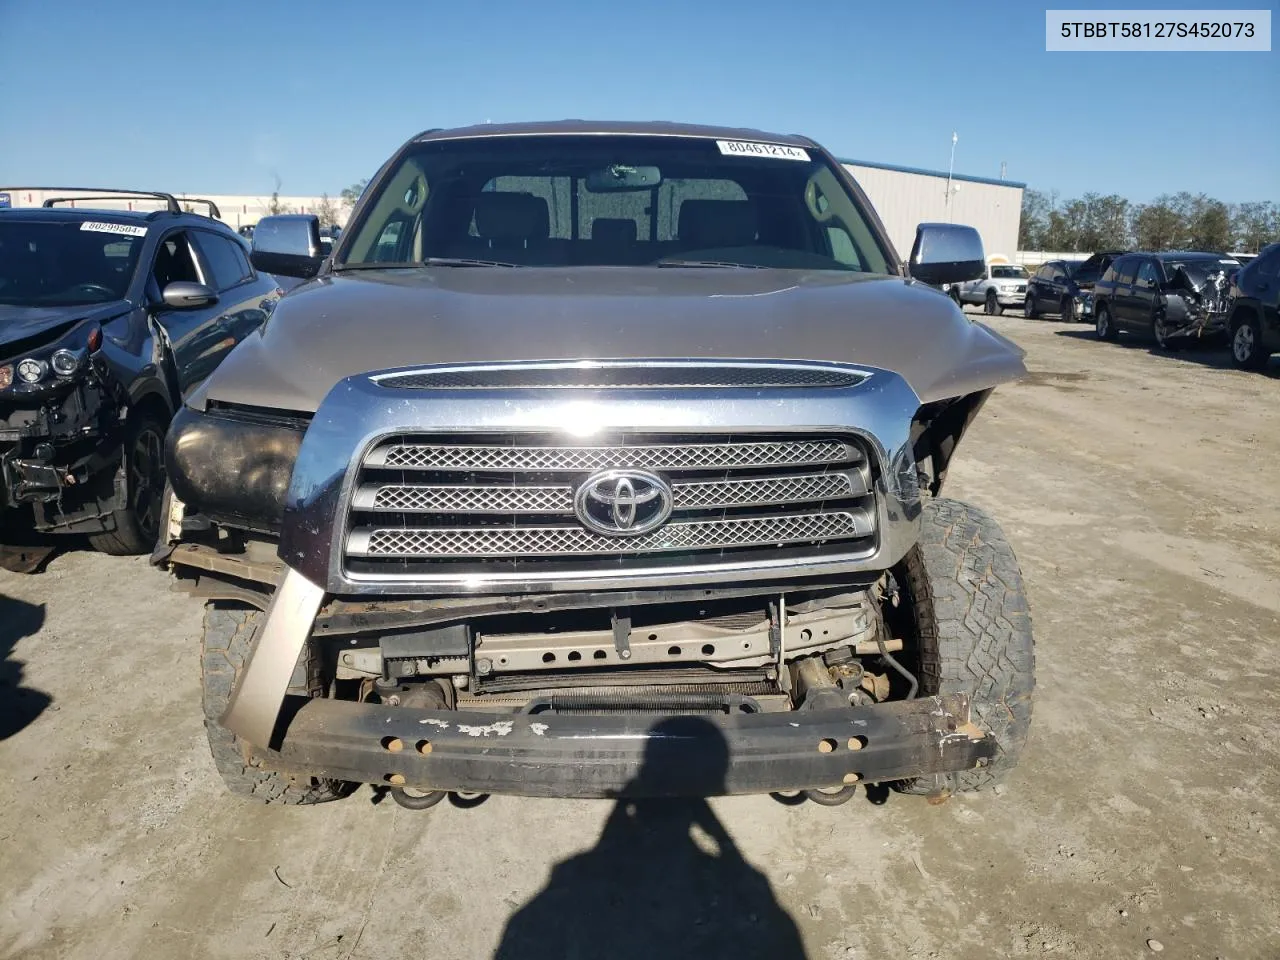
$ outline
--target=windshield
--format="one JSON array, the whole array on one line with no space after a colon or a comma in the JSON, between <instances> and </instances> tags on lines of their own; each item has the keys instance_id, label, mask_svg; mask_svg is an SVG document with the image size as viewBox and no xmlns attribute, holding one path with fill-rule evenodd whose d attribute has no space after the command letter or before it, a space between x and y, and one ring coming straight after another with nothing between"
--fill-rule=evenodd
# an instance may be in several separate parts
<instances>
[{"instance_id":1,"label":"windshield","mask_svg":"<svg viewBox=\"0 0 1280 960\"><path fill-rule=\"evenodd\" d=\"M862 211L831 165L815 154L799 148L677 137L599 135L579 136L483 137L417 144L377 186L358 223L347 231L340 268L375 264L465 266L495 263L511 266L588 266L695 265L776 267L890 273L889 261Z\"/></svg>"},{"instance_id":2,"label":"windshield","mask_svg":"<svg viewBox=\"0 0 1280 960\"><path fill-rule=\"evenodd\" d=\"M1078 283L1096 283L1101 273L1102 264L1082 262L1078 264L1068 264L1069 276Z\"/></svg>"},{"instance_id":3,"label":"windshield","mask_svg":"<svg viewBox=\"0 0 1280 960\"><path fill-rule=\"evenodd\" d=\"M1190 280L1197 286L1202 285L1210 275L1220 272L1228 273L1239 268L1240 263L1232 258L1191 258L1184 260L1168 260L1164 262L1166 276L1172 278L1178 268L1182 268Z\"/></svg>"},{"instance_id":4,"label":"windshield","mask_svg":"<svg viewBox=\"0 0 1280 960\"><path fill-rule=\"evenodd\" d=\"M0 303L19 305L62 306L94 304L124 298L144 240L145 227L92 221L38 222L27 220L0 220Z\"/></svg>"},{"instance_id":5,"label":"windshield","mask_svg":"<svg viewBox=\"0 0 1280 960\"><path fill-rule=\"evenodd\" d=\"M999 279L1025 279L1029 276L1026 270L1022 266L1014 265L1000 265L992 267L992 277Z\"/></svg>"}]
</instances>

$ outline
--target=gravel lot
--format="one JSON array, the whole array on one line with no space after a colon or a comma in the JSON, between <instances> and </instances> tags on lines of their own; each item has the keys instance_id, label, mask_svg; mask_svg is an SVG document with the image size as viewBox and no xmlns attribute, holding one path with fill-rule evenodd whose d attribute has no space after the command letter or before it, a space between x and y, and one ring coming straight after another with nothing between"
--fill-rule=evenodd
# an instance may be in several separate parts
<instances>
[{"instance_id":1,"label":"gravel lot","mask_svg":"<svg viewBox=\"0 0 1280 960\"><path fill-rule=\"evenodd\" d=\"M1026 573L1038 643L1039 688L1029 753L1007 788L934 806L899 794L831 809L754 797L624 810L606 802L562 802L495 797L470 810L444 804L425 814L403 810L363 789L347 801L311 809L254 808L224 794L207 757L198 695L198 608L141 559L117 560L78 549L60 555L37 577L0 573L0 719L0 956L31 958L205 958L566 957L565 931L586 931L602 957L755 956L829 958L1147 957L1280 958L1280 551L1280 365L1264 376L1233 372L1221 354L1152 355L1146 344L1097 344L1087 327L1001 317L993 325L1028 348L1029 379L996 392L962 449L948 492L987 507L1002 521Z\"/></svg>"}]
</instances>

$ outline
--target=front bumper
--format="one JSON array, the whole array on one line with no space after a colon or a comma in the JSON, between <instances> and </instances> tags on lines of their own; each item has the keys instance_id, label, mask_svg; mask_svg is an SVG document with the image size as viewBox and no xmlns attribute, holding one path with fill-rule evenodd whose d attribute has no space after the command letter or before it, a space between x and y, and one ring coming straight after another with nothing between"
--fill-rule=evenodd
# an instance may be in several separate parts
<instances>
[{"instance_id":1,"label":"front bumper","mask_svg":"<svg viewBox=\"0 0 1280 960\"><path fill-rule=\"evenodd\" d=\"M308 701L291 720L278 752L262 757L266 765L302 775L432 790L581 798L709 796L837 787L964 771L987 762L996 752L995 742L970 722L968 698L958 694L870 706L777 713L655 716L650 714L601 715L481 713L415 709L320 699Z\"/></svg>"},{"instance_id":2,"label":"front bumper","mask_svg":"<svg viewBox=\"0 0 1280 960\"><path fill-rule=\"evenodd\" d=\"M1009 292L997 291L997 301L1003 306L1021 306L1024 302L1026 298L1026 290L1018 292L1010 291Z\"/></svg>"}]
</instances>

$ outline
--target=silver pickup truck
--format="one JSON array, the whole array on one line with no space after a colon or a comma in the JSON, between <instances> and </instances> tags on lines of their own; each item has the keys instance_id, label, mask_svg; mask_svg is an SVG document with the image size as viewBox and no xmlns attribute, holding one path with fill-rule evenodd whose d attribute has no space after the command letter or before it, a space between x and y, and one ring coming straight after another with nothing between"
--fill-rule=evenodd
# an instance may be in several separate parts
<instances>
[{"instance_id":1,"label":"silver pickup truck","mask_svg":"<svg viewBox=\"0 0 1280 960\"><path fill-rule=\"evenodd\" d=\"M994 387L1024 374L1021 350L961 313L936 287L982 274L982 245L972 228L925 223L904 265L863 192L840 164L812 140L738 128L571 122L431 130L410 139L377 173L331 253L323 253L314 217L266 217L252 237L258 269L305 279L184 405L166 440L170 487L156 559L207 605L202 654L205 719L214 760L231 790L266 802L307 803L341 797L359 782L383 786L403 807L427 808L450 792L594 797L789 792L837 805L866 783L933 795L994 784L1015 765L1028 733L1034 678L1032 630L1017 561L995 521L980 508L940 496L957 445Z\"/></svg>"},{"instance_id":2,"label":"silver pickup truck","mask_svg":"<svg viewBox=\"0 0 1280 960\"><path fill-rule=\"evenodd\" d=\"M981 305L987 315L1001 315L1006 307L1022 309L1025 300L1029 275L1025 268L1015 264L993 263L986 266L983 275L975 279L950 285L947 291L959 305Z\"/></svg>"}]
</instances>

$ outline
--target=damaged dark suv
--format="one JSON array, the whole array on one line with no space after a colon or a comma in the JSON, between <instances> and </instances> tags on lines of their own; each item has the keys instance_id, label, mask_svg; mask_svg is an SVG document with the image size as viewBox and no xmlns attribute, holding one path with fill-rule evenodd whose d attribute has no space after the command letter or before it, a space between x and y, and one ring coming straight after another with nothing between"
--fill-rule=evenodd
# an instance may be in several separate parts
<instances>
[{"instance_id":1,"label":"damaged dark suv","mask_svg":"<svg viewBox=\"0 0 1280 960\"><path fill-rule=\"evenodd\" d=\"M259 326L280 293L275 281L254 271L233 231L215 219L218 210L210 201L184 200L183 205L207 204L212 217L185 212L171 195L120 191L90 196L82 190L66 198L50 197L42 207L0 210L0 547L7 565L29 570L33 534L82 533L100 550L113 554L149 553L156 541L164 486L163 437L183 395L201 381L240 340ZM96 202L121 200L162 202L163 210L93 209Z\"/></svg>"},{"instance_id":2,"label":"damaged dark suv","mask_svg":"<svg viewBox=\"0 0 1280 960\"><path fill-rule=\"evenodd\" d=\"M206 604L202 657L205 720L215 763L232 791L270 802L307 803L339 797L359 782L383 785L403 807L429 807L450 791L588 797L801 791L818 803L841 804L863 783L934 795L993 784L1014 766L1028 734L1034 678L1032 631L1018 564L998 525L981 509L940 495L955 448L994 387L1024 374L1021 350L964 314L933 286L975 278L985 269L981 242L971 227L921 224L909 264L901 262L867 198L845 169L811 139L736 129L570 121L430 131L410 139L372 180L331 253L323 253L315 217L267 217L253 234L258 268L307 278L187 401L167 437L171 497L155 558Z\"/></svg>"}]
</instances>

